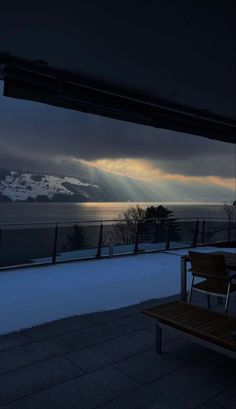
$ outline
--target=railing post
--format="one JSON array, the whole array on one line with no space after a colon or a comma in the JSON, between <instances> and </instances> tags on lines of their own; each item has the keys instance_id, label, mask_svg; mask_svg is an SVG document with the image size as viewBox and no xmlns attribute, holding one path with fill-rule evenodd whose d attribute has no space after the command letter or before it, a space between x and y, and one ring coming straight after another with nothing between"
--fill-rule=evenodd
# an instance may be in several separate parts
<instances>
[{"instance_id":1,"label":"railing post","mask_svg":"<svg viewBox=\"0 0 236 409\"><path fill-rule=\"evenodd\" d=\"M112 258L113 256L114 249L112 243L109 247L109 257Z\"/></svg>"},{"instance_id":2,"label":"railing post","mask_svg":"<svg viewBox=\"0 0 236 409\"><path fill-rule=\"evenodd\" d=\"M228 238L227 236L228 242L230 242L231 238L231 221L229 218L228 220L227 234Z\"/></svg>"},{"instance_id":3,"label":"railing post","mask_svg":"<svg viewBox=\"0 0 236 409\"><path fill-rule=\"evenodd\" d=\"M137 224L136 234L135 243L134 252L136 255L139 251L139 241L140 225L140 221L138 221Z\"/></svg>"},{"instance_id":4,"label":"railing post","mask_svg":"<svg viewBox=\"0 0 236 409\"><path fill-rule=\"evenodd\" d=\"M0 229L0 250L1 250L2 242L2 229ZM0 251L0 256L1 254L1 253Z\"/></svg>"},{"instance_id":5,"label":"railing post","mask_svg":"<svg viewBox=\"0 0 236 409\"><path fill-rule=\"evenodd\" d=\"M55 264L56 263L57 249L58 233L58 226L57 223L55 227L54 242L53 251L52 260L52 264Z\"/></svg>"},{"instance_id":6,"label":"railing post","mask_svg":"<svg viewBox=\"0 0 236 409\"><path fill-rule=\"evenodd\" d=\"M166 246L166 250L169 250L170 246L171 229L171 220L169 220L168 225L167 237Z\"/></svg>"},{"instance_id":7,"label":"railing post","mask_svg":"<svg viewBox=\"0 0 236 409\"><path fill-rule=\"evenodd\" d=\"M102 244L103 228L103 224L101 220L101 222L99 236L98 242L97 253L96 257L99 258L101 257L101 250Z\"/></svg>"},{"instance_id":8,"label":"railing post","mask_svg":"<svg viewBox=\"0 0 236 409\"><path fill-rule=\"evenodd\" d=\"M197 243L199 228L199 221L197 218L196 223L194 234L192 245L191 247L196 247Z\"/></svg>"},{"instance_id":9,"label":"railing post","mask_svg":"<svg viewBox=\"0 0 236 409\"><path fill-rule=\"evenodd\" d=\"M203 245L205 242L205 220L203 220L202 223L202 240L201 241Z\"/></svg>"}]
</instances>

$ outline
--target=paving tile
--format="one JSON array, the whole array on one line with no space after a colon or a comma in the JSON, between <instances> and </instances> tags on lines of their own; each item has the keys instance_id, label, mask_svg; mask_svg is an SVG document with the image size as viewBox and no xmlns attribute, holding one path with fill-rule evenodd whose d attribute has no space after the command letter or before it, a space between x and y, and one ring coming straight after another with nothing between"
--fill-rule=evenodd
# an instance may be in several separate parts
<instances>
[{"instance_id":1,"label":"paving tile","mask_svg":"<svg viewBox=\"0 0 236 409\"><path fill-rule=\"evenodd\" d=\"M136 304L129 306L120 308L116 310L116 315L121 318L124 317L131 316L140 312L140 304Z\"/></svg>"},{"instance_id":2,"label":"paving tile","mask_svg":"<svg viewBox=\"0 0 236 409\"><path fill-rule=\"evenodd\" d=\"M178 295L174 295L172 296L156 299L151 299L144 301L139 304L140 310L153 307L157 305L164 304L164 303L169 302L175 301L180 299L180 296Z\"/></svg>"},{"instance_id":3,"label":"paving tile","mask_svg":"<svg viewBox=\"0 0 236 409\"><path fill-rule=\"evenodd\" d=\"M93 313L88 314L84 316L85 318L95 324L100 324L115 320L119 318L118 314L117 314L116 310L111 310L109 311L105 311Z\"/></svg>"},{"instance_id":4,"label":"paving tile","mask_svg":"<svg viewBox=\"0 0 236 409\"><path fill-rule=\"evenodd\" d=\"M123 374L113 368L107 367L91 373L83 375L76 379L76 383L77 391L85 396L90 397L92 396L98 406L112 400L114 400L128 392L136 389L138 385L133 381Z\"/></svg>"},{"instance_id":5,"label":"paving tile","mask_svg":"<svg viewBox=\"0 0 236 409\"><path fill-rule=\"evenodd\" d=\"M168 375L165 379L169 386L179 393L183 395L191 396L193 401L195 402L195 406L199 405L212 398L218 393L233 385L235 383L236 375L236 368L233 360L228 359L224 356L218 355L207 358L179 370L178 372Z\"/></svg>"},{"instance_id":6,"label":"paving tile","mask_svg":"<svg viewBox=\"0 0 236 409\"><path fill-rule=\"evenodd\" d=\"M4 409L93 409L98 406L92 396L86 396L78 392L77 383L76 379L75 380L67 381L59 385L55 386L34 394L26 398L23 398L16 401L5 406L4 405Z\"/></svg>"},{"instance_id":7,"label":"paving tile","mask_svg":"<svg viewBox=\"0 0 236 409\"><path fill-rule=\"evenodd\" d=\"M212 400L209 400L199 406L199 405L195 408L198 409L223 409L224 407L217 405L215 401L211 399ZM230 407L232 406L227 406L228 409L232 408Z\"/></svg>"},{"instance_id":8,"label":"paving tile","mask_svg":"<svg viewBox=\"0 0 236 409\"><path fill-rule=\"evenodd\" d=\"M236 407L236 382L233 387L231 387L225 391L221 392L223 393L218 393L211 399L199 406L198 409L230 409Z\"/></svg>"},{"instance_id":9,"label":"paving tile","mask_svg":"<svg viewBox=\"0 0 236 409\"><path fill-rule=\"evenodd\" d=\"M218 394L213 400L214 404L219 406L220 408L224 408L224 409L236 407L236 384L235 382L234 386L228 389L222 393Z\"/></svg>"},{"instance_id":10,"label":"paving tile","mask_svg":"<svg viewBox=\"0 0 236 409\"><path fill-rule=\"evenodd\" d=\"M143 315L140 311L140 313L124 318L121 321L126 325L135 330L144 329L150 327L155 327L156 321L156 320L150 317Z\"/></svg>"},{"instance_id":11,"label":"paving tile","mask_svg":"<svg viewBox=\"0 0 236 409\"><path fill-rule=\"evenodd\" d=\"M148 308L150 308L161 303L162 303L162 299L147 299L149 300L144 300L144 301L139 303L139 306L140 310Z\"/></svg>"},{"instance_id":12,"label":"paving tile","mask_svg":"<svg viewBox=\"0 0 236 409\"><path fill-rule=\"evenodd\" d=\"M154 350L149 350L136 355L125 359L112 366L128 376L136 382L140 384L146 384L158 379L170 373L174 372L185 364L176 361L167 359L165 356L157 354Z\"/></svg>"},{"instance_id":13,"label":"paving tile","mask_svg":"<svg viewBox=\"0 0 236 409\"><path fill-rule=\"evenodd\" d=\"M108 339L120 336L131 332L132 330L126 325L118 320L116 321L112 321L104 324L96 325L92 327L66 334L59 338L75 349L79 349L87 347L91 345L99 343Z\"/></svg>"},{"instance_id":14,"label":"paving tile","mask_svg":"<svg viewBox=\"0 0 236 409\"><path fill-rule=\"evenodd\" d=\"M142 302L129 306L125 307L115 310L116 314L119 314L119 316L127 316L134 315L139 313L144 309L152 307L156 305L158 305L165 302L166 298L162 299L157 299L145 300ZM174 297L168 297L168 302L172 301L172 298L173 298L173 301L177 299L179 299L179 297L174 296Z\"/></svg>"},{"instance_id":15,"label":"paving tile","mask_svg":"<svg viewBox=\"0 0 236 409\"><path fill-rule=\"evenodd\" d=\"M170 387L163 379L157 381L131 392L120 398L112 401L106 404L99 407L99 409L189 409L193 408L191 401L191 396L189 398L174 391Z\"/></svg>"},{"instance_id":16,"label":"paving tile","mask_svg":"<svg viewBox=\"0 0 236 409\"><path fill-rule=\"evenodd\" d=\"M83 349L68 354L65 356L73 362L85 371L91 371L100 368L118 361L127 357L135 354L139 352L145 351L151 347L152 340L153 336L146 331L138 331L114 339L105 341L99 344L92 347Z\"/></svg>"},{"instance_id":17,"label":"paving tile","mask_svg":"<svg viewBox=\"0 0 236 409\"><path fill-rule=\"evenodd\" d=\"M184 338L175 330L171 328L166 328L162 330L162 341L163 345L169 342L175 341L179 339L179 340ZM153 341L155 345L156 326L155 324L153 327L149 327L149 331L151 331L153 335Z\"/></svg>"},{"instance_id":18,"label":"paving tile","mask_svg":"<svg viewBox=\"0 0 236 409\"><path fill-rule=\"evenodd\" d=\"M171 342L167 342L167 343L163 345L163 355L170 359L178 360L179 362L189 364L205 358L211 355L215 356L219 355L208 349L183 337L184 338L179 338Z\"/></svg>"},{"instance_id":19,"label":"paving tile","mask_svg":"<svg viewBox=\"0 0 236 409\"><path fill-rule=\"evenodd\" d=\"M0 373L2 373L26 366L30 364L38 361L47 359L54 356L58 356L66 353L72 350L71 348L60 340L55 338L56 339L50 339L45 341L32 343L14 348L4 351L0 352Z\"/></svg>"},{"instance_id":20,"label":"paving tile","mask_svg":"<svg viewBox=\"0 0 236 409\"><path fill-rule=\"evenodd\" d=\"M91 347L72 352L66 355L66 357L80 368L86 372L92 371L114 363L133 355L148 349L152 346L153 348L153 335L146 331L138 331L112 340L108 340L97 345L91 346Z\"/></svg>"},{"instance_id":21,"label":"paving tile","mask_svg":"<svg viewBox=\"0 0 236 409\"><path fill-rule=\"evenodd\" d=\"M14 347L26 344L31 342L32 341L21 332L14 332L16 333L12 333L5 335L0 336L0 352Z\"/></svg>"},{"instance_id":22,"label":"paving tile","mask_svg":"<svg viewBox=\"0 0 236 409\"><path fill-rule=\"evenodd\" d=\"M21 332L0 337L0 385L0 406L6 409L94 409L98 407L102 409L196 409L230 409L236 406L236 370L234 361L194 343L178 334L175 330L167 329L163 331L163 355L155 354L155 322L140 313L141 309L176 299L176 296L167 299L146 301L129 307L69 318L32 328ZM206 301L198 298L199 303Z\"/></svg>"},{"instance_id":23,"label":"paving tile","mask_svg":"<svg viewBox=\"0 0 236 409\"><path fill-rule=\"evenodd\" d=\"M0 392L0 405L8 403L20 398L41 390L50 386L55 385L68 379L71 379L82 374L82 371L77 368L64 358L60 357L61 358L55 358L26 367L0 376L0 383L1 387Z\"/></svg>"},{"instance_id":24,"label":"paving tile","mask_svg":"<svg viewBox=\"0 0 236 409\"><path fill-rule=\"evenodd\" d=\"M118 361L117 355L113 353L113 351L105 348L100 343L99 345L95 345L85 349L80 350L70 353L64 356L77 366L86 372L90 372L104 367Z\"/></svg>"},{"instance_id":25,"label":"paving tile","mask_svg":"<svg viewBox=\"0 0 236 409\"><path fill-rule=\"evenodd\" d=\"M147 330L142 330L111 340L107 341L101 344L101 350L114 354L114 359L119 360L143 351L153 348L153 334Z\"/></svg>"},{"instance_id":26,"label":"paving tile","mask_svg":"<svg viewBox=\"0 0 236 409\"><path fill-rule=\"evenodd\" d=\"M70 333L65 334L61 336L60 337L61 340L70 346L74 349L82 349L94 344L101 343L101 342L106 340L107 338L102 328L98 325L92 327Z\"/></svg>"},{"instance_id":27,"label":"paving tile","mask_svg":"<svg viewBox=\"0 0 236 409\"><path fill-rule=\"evenodd\" d=\"M83 317L79 316L75 316L45 324L38 326L33 327L24 331L23 331L25 335L29 337L33 341L39 341L54 337L69 332L78 330L92 326L92 322Z\"/></svg>"},{"instance_id":28,"label":"paving tile","mask_svg":"<svg viewBox=\"0 0 236 409\"><path fill-rule=\"evenodd\" d=\"M120 320L115 320L111 322L99 326L103 329L103 330L106 335L107 339L121 336L132 332L132 330L129 326L124 323L122 319L118 319Z\"/></svg>"}]
</instances>

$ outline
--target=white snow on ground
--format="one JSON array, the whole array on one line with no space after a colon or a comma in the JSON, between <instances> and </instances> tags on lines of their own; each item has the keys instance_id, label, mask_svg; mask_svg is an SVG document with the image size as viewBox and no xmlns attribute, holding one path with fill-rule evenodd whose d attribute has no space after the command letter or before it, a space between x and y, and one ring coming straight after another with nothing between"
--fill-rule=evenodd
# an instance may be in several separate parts
<instances>
[{"instance_id":1,"label":"white snow on ground","mask_svg":"<svg viewBox=\"0 0 236 409\"><path fill-rule=\"evenodd\" d=\"M14 200L27 200L28 197L35 198L38 196L48 196L49 200L57 193L71 195L74 194L62 184L66 182L79 187L87 187L92 186L98 188L98 185L90 185L86 183L81 182L78 178L66 177L60 177L48 175L39 175L28 173L22 173L22 174L12 171L9 176L8 174L4 180L0 181L0 192L4 195ZM88 193L80 192L83 196L88 197Z\"/></svg>"},{"instance_id":2,"label":"white snow on ground","mask_svg":"<svg viewBox=\"0 0 236 409\"><path fill-rule=\"evenodd\" d=\"M90 247L79 250L65 251L57 254L57 261L63 261L80 259L87 258L92 258L96 256L98 249L97 247ZM101 249L101 256L110 256L110 252L112 252L112 255L126 255L134 253L134 249L135 245L131 244L129 245L124 245L102 246ZM139 243L139 251L152 251L161 250L165 252L166 242L161 243ZM186 242L171 242L171 247L175 248L182 247L190 247L190 244ZM30 261L32 262L39 263L50 262L50 257L41 257L43 258L37 258Z\"/></svg>"},{"instance_id":3,"label":"white snow on ground","mask_svg":"<svg viewBox=\"0 0 236 409\"><path fill-rule=\"evenodd\" d=\"M0 309L1 313L0 326L0 334L18 330L65 317L92 312L113 309L137 303L148 299L169 296L180 292L180 254L187 254L187 250L179 250L174 254L159 253L151 254L144 254L115 258L76 262L5 271L0 273ZM201 251L208 251L215 248L194 249Z\"/></svg>"}]
</instances>

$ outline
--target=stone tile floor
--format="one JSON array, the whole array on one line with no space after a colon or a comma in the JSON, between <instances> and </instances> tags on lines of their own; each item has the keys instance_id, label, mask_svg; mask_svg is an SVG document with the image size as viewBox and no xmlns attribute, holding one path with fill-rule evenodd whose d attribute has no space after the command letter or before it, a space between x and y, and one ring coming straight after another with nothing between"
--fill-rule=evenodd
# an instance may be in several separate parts
<instances>
[{"instance_id":1,"label":"stone tile floor","mask_svg":"<svg viewBox=\"0 0 236 409\"><path fill-rule=\"evenodd\" d=\"M180 409L192 408L207 409L231 408L236 407L236 361L209 350L177 335L174 330L165 330L164 339L163 355L157 355L154 348L155 338L155 325L152 319L140 314L141 309L161 302L170 301L169 297L168 300L153 300L118 310L96 313L64 319L19 332L0 337L0 407L8 409L91 409L95 408L106 409L150 409L167 408Z\"/></svg>"}]
</instances>

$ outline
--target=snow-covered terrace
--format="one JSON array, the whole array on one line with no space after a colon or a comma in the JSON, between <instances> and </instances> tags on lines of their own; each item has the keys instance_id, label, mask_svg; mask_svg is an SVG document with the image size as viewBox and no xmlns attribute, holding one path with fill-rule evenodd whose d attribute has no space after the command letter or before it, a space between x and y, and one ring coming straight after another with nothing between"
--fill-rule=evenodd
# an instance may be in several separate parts
<instances>
[{"instance_id":1,"label":"snow-covered terrace","mask_svg":"<svg viewBox=\"0 0 236 409\"><path fill-rule=\"evenodd\" d=\"M155 350L155 323L152 319L141 314L140 310L151 306L178 298L180 287L180 256L187 250L177 250L166 253L142 254L134 256L67 263L1 272L0 283L1 333L26 328L22 331L0 336L0 407L7 409L181 409L226 409L236 407L236 374L235 361L192 342L172 329L163 331L163 355L158 355ZM193 300L203 306L206 301L202 294ZM231 301L230 313L235 312L235 296ZM211 251L215 248L198 248L199 251ZM213 304L217 308L222 308L222 305ZM41 325L27 328L45 322ZM236 250L231 248L229 252Z\"/></svg>"},{"instance_id":2,"label":"snow-covered terrace","mask_svg":"<svg viewBox=\"0 0 236 409\"><path fill-rule=\"evenodd\" d=\"M158 299L178 294L180 293L180 257L188 252L187 248L153 253L104 259L97 259L51 265L1 271L0 276L0 309L1 313L0 326L0 335L67 317L107 310L111 310L142 302L153 298ZM195 250L207 252L218 248L210 247L200 247ZM220 249L231 252L236 249Z\"/></svg>"}]
</instances>

